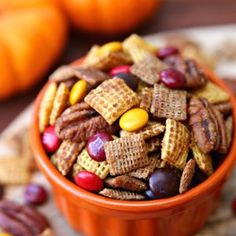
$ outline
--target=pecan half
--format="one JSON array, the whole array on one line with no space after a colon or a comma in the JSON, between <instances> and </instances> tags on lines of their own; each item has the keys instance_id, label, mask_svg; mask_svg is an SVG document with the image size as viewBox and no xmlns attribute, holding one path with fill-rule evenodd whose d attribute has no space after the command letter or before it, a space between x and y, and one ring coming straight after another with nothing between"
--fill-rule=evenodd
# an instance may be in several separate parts
<instances>
[{"instance_id":1,"label":"pecan half","mask_svg":"<svg viewBox=\"0 0 236 236\"><path fill-rule=\"evenodd\" d=\"M195 141L202 152L206 153L212 150L214 150L217 143L217 137L218 133L216 121L210 112L206 107L207 100L203 98L193 97L190 99L188 111L189 115L189 125L191 126Z\"/></svg>"},{"instance_id":2,"label":"pecan half","mask_svg":"<svg viewBox=\"0 0 236 236\"><path fill-rule=\"evenodd\" d=\"M226 153L227 151L228 143L226 129L224 120L222 115L213 105L209 103L207 99L204 98L192 97L190 101L188 110L189 114L189 124L192 128L194 138L198 146L202 152L207 153L213 150L219 151L221 153Z\"/></svg>"},{"instance_id":3,"label":"pecan half","mask_svg":"<svg viewBox=\"0 0 236 236\"><path fill-rule=\"evenodd\" d=\"M49 225L47 221L44 216L43 216L39 213L33 208L29 206L22 206L14 202L5 200L1 200L3 201L0 201L0 228L17 236L36 236L42 232L47 228L49 227Z\"/></svg>"},{"instance_id":4,"label":"pecan half","mask_svg":"<svg viewBox=\"0 0 236 236\"><path fill-rule=\"evenodd\" d=\"M197 88L201 87L206 84L207 80L207 77L199 65L192 59L186 59L186 60L180 56L176 55L172 55L174 56L170 56L165 59L164 62L174 68L180 71L185 74L186 79L186 83L185 87L190 89L191 88Z\"/></svg>"},{"instance_id":5,"label":"pecan half","mask_svg":"<svg viewBox=\"0 0 236 236\"><path fill-rule=\"evenodd\" d=\"M73 142L77 142L86 141L89 137L93 135L99 131L104 131L112 134L117 131L117 124L109 125L102 116L101 116L87 104L83 102L70 107L64 111L62 115L58 118L55 124L55 130L59 138L65 140L69 139Z\"/></svg>"}]
</instances>

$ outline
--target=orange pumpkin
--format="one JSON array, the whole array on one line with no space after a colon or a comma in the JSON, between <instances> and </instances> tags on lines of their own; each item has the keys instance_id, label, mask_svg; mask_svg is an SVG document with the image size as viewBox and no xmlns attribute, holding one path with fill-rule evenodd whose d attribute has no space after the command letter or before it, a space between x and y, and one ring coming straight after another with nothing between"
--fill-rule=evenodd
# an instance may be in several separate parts
<instances>
[{"instance_id":1,"label":"orange pumpkin","mask_svg":"<svg viewBox=\"0 0 236 236\"><path fill-rule=\"evenodd\" d=\"M1 86L0 91L0 99L6 98L16 93L26 90L39 80L54 62L58 57L65 43L67 28L64 18L51 0L0 0L0 82Z\"/></svg>"},{"instance_id":2,"label":"orange pumpkin","mask_svg":"<svg viewBox=\"0 0 236 236\"><path fill-rule=\"evenodd\" d=\"M66 13L73 24L76 28L90 33L109 34L116 34L125 33L130 31L134 29L151 16L163 0L58 0L61 4Z\"/></svg>"}]
</instances>

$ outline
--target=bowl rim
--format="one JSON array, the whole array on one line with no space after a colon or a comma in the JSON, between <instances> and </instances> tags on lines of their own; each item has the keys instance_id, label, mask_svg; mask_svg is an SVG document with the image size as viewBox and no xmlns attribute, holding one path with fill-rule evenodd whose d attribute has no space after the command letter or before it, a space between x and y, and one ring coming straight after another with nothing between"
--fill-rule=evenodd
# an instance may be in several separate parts
<instances>
[{"instance_id":1,"label":"bowl rim","mask_svg":"<svg viewBox=\"0 0 236 236\"><path fill-rule=\"evenodd\" d=\"M236 132L234 127L233 137L230 150L224 161L210 177L200 184L183 194L179 194L173 197L153 200L129 201L110 199L88 191L81 188L74 184L73 182L62 176L52 163L45 151L41 142L38 121L38 111L42 97L50 82L49 80L41 90L37 97L34 105L33 118L30 129L30 139L35 158L41 171L46 175L50 182L54 182L66 191L79 199L82 199L90 204L100 206L105 208L127 212L150 212L158 210L159 211L179 206L183 204L187 204L203 196L207 197L208 193L212 192L219 183L225 181L234 165L236 158ZM236 99L235 99L232 91L227 87L225 83L221 80L212 72L206 69L206 72L212 81L225 90L230 96L230 100L232 104L233 125L236 127ZM72 63L72 65L79 65L81 61L81 58Z\"/></svg>"}]
</instances>

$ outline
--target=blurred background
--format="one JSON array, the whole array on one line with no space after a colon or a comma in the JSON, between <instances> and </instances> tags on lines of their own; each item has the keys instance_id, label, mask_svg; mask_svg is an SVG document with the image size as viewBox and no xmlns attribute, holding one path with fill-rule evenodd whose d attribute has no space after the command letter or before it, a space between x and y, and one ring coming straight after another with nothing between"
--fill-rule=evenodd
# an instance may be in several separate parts
<instances>
[{"instance_id":1,"label":"blurred background","mask_svg":"<svg viewBox=\"0 0 236 236\"><path fill-rule=\"evenodd\" d=\"M129 34L134 32L143 35L182 28L200 26L221 25L225 24L236 23L236 0L230 0L122 0L118 1L106 0L100 0L94 1L86 0L82 1L76 0L0 0L0 81L1 85L0 90L0 131L2 131L20 111L33 101L40 89L46 81L49 74L59 65L69 63L85 54L93 44L102 44L111 40L121 40Z\"/></svg>"}]
</instances>

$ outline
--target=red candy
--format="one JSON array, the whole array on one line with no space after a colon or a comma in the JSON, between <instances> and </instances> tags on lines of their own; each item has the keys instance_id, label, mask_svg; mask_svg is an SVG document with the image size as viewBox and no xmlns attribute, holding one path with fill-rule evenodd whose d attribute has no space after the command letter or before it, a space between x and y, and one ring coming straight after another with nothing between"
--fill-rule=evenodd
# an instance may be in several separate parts
<instances>
[{"instance_id":1,"label":"red candy","mask_svg":"<svg viewBox=\"0 0 236 236\"><path fill-rule=\"evenodd\" d=\"M130 65L123 65L115 67L114 68L110 70L109 74L112 76L115 76L116 74L123 73L129 73L130 71Z\"/></svg>"},{"instance_id":2,"label":"red candy","mask_svg":"<svg viewBox=\"0 0 236 236\"><path fill-rule=\"evenodd\" d=\"M236 216L236 198L235 198L232 203L232 210L235 216Z\"/></svg>"},{"instance_id":3,"label":"red candy","mask_svg":"<svg viewBox=\"0 0 236 236\"><path fill-rule=\"evenodd\" d=\"M45 130L42 136L42 141L43 145L47 152L52 153L54 153L58 148L60 144L60 140L57 136L55 132L55 127L53 126L48 126Z\"/></svg>"},{"instance_id":4,"label":"red candy","mask_svg":"<svg viewBox=\"0 0 236 236\"><path fill-rule=\"evenodd\" d=\"M87 150L88 153L93 160L100 162L105 160L106 158L104 148L104 144L108 141L112 141L113 139L113 138L110 134L103 132L99 132L89 138L86 146Z\"/></svg>"},{"instance_id":5,"label":"red candy","mask_svg":"<svg viewBox=\"0 0 236 236\"><path fill-rule=\"evenodd\" d=\"M25 201L30 204L36 205L40 205L46 202L47 198L47 193L45 189L41 185L30 183L32 184L27 185L24 193Z\"/></svg>"},{"instance_id":6,"label":"red candy","mask_svg":"<svg viewBox=\"0 0 236 236\"><path fill-rule=\"evenodd\" d=\"M76 175L74 180L76 184L80 187L89 191L97 192L101 190L103 187L103 180L101 179L95 174L91 172L84 170L85 171L81 171Z\"/></svg>"},{"instance_id":7,"label":"red candy","mask_svg":"<svg viewBox=\"0 0 236 236\"><path fill-rule=\"evenodd\" d=\"M169 46L161 48L160 48L158 52L157 53L157 57L160 57L158 58L163 59L171 55L179 54L179 50L175 47Z\"/></svg>"},{"instance_id":8,"label":"red candy","mask_svg":"<svg viewBox=\"0 0 236 236\"><path fill-rule=\"evenodd\" d=\"M181 72L175 69L171 68L168 68L160 72L160 78L161 80L167 87L175 89L179 89L184 88L186 82L185 75Z\"/></svg>"}]
</instances>

